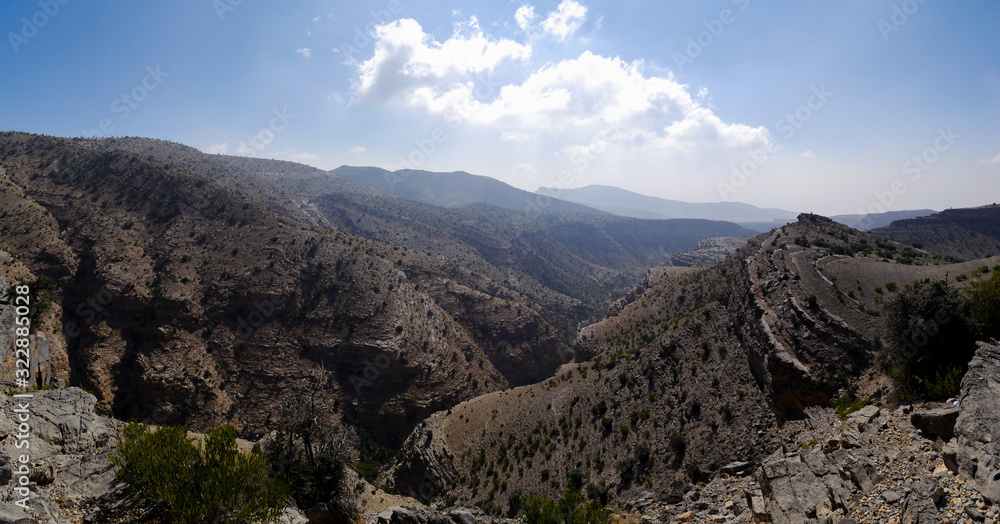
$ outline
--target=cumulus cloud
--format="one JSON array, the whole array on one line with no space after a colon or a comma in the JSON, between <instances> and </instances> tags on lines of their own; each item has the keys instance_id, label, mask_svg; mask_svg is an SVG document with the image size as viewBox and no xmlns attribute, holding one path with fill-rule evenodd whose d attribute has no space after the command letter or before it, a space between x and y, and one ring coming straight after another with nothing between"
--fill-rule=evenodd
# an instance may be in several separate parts
<instances>
[{"instance_id":1,"label":"cumulus cloud","mask_svg":"<svg viewBox=\"0 0 1000 524\"><path fill-rule=\"evenodd\" d=\"M537 171L534 166L526 163L518 163L515 167L516 171L520 174L524 174L533 175L537 173Z\"/></svg>"},{"instance_id":2,"label":"cumulus cloud","mask_svg":"<svg viewBox=\"0 0 1000 524\"><path fill-rule=\"evenodd\" d=\"M979 164L986 165L993 165L1000 164L1000 154L996 155L998 156L988 159L981 160L980 159Z\"/></svg>"},{"instance_id":3,"label":"cumulus cloud","mask_svg":"<svg viewBox=\"0 0 1000 524\"><path fill-rule=\"evenodd\" d=\"M350 151L353 154L359 155L367 151L365 147L359 145L351 148Z\"/></svg>"},{"instance_id":4,"label":"cumulus cloud","mask_svg":"<svg viewBox=\"0 0 1000 524\"><path fill-rule=\"evenodd\" d=\"M577 31L582 25L586 19L587 7L573 0L563 0L558 6L556 10L550 13L541 25L544 31L562 41Z\"/></svg>"},{"instance_id":5,"label":"cumulus cloud","mask_svg":"<svg viewBox=\"0 0 1000 524\"><path fill-rule=\"evenodd\" d=\"M544 166L535 164L541 174L553 161L580 167L600 163L604 173L656 173L668 169L675 174L707 169L729 173L729 164L742 158L751 150L772 143L768 129L722 120L714 111L706 89L696 91L678 81L671 73L647 67L642 60L630 61L586 51L577 56L535 65L531 61L531 46L508 40L497 40L484 35L473 18L466 27L471 31L457 31L442 43L426 33L415 20L401 20L375 29L374 57L358 64L353 94L363 102L402 106L454 126L465 125L469 133L487 131L479 136L496 136L508 151L550 151ZM576 2L560 4L567 25ZM527 6L518 10L526 24L529 19ZM514 161L509 167L523 174Z\"/></svg>"},{"instance_id":6,"label":"cumulus cloud","mask_svg":"<svg viewBox=\"0 0 1000 524\"><path fill-rule=\"evenodd\" d=\"M420 91L465 80L469 74L477 74L492 71L503 62L511 60L524 60L530 57L531 47L508 39L496 40L485 36L476 18L457 26L454 34L442 44L426 34L415 20L403 19L375 28L375 52L372 58L358 64L358 76L355 83L355 90L365 98L380 101L404 100L423 97L417 95Z\"/></svg>"},{"instance_id":7,"label":"cumulus cloud","mask_svg":"<svg viewBox=\"0 0 1000 524\"><path fill-rule=\"evenodd\" d=\"M530 135L524 131L518 130L514 130L501 133L500 140L506 142L511 142L522 143L527 141L530 139Z\"/></svg>"},{"instance_id":8,"label":"cumulus cloud","mask_svg":"<svg viewBox=\"0 0 1000 524\"><path fill-rule=\"evenodd\" d=\"M811 150L805 150L801 155L802 158L811 158L815 156L813 151Z\"/></svg>"},{"instance_id":9,"label":"cumulus cloud","mask_svg":"<svg viewBox=\"0 0 1000 524\"><path fill-rule=\"evenodd\" d=\"M296 53L300 55L305 58L309 58L311 55L311 49L309 48L300 48L296 50Z\"/></svg>"},{"instance_id":10,"label":"cumulus cloud","mask_svg":"<svg viewBox=\"0 0 1000 524\"><path fill-rule=\"evenodd\" d=\"M520 29L527 32L531 29L531 26L535 17L534 6L525 5L518 8L515 14L515 19Z\"/></svg>"},{"instance_id":11,"label":"cumulus cloud","mask_svg":"<svg viewBox=\"0 0 1000 524\"><path fill-rule=\"evenodd\" d=\"M205 151L208 154L227 154L228 148L228 143L222 143L218 144L214 144L209 146Z\"/></svg>"},{"instance_id":12,"label":"cumulus cloud","mask_svg":"<svg viewBox=\"0 0 1000 524\"><path fill-rule=\"evenodd\" d=\"M298 152L293 149L287 149L289 150L276 151L268 153L268 156L274 159L303 163L307 163L311 162L314 163L318 160L318 156L314 154L302 152Z\"/></svg>"}]
</instances>

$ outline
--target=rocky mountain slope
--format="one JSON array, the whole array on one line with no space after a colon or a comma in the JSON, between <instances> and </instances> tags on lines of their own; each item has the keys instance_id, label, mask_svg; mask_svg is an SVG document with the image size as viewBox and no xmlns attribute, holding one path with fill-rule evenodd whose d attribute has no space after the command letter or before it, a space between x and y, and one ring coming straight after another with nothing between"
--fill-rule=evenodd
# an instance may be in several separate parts
<instances>
[{"instance_id":1,"label":"rocky mountain slope","mask_svg":"<svg viewBox=\"0 0 1000 524\"><path fill-rule=\"evenodd\" d=\"M969 260L986 257L1000 255L1000 206L996 204L977 208L949 209L932 215L904 220L898 220L886 226L871 230L876 234L897 241L921 247L929 252L956 260Z\"/></svg>"},{"instance_id":2,"label":"rocky mountain slope","mask_svg":"<svg viewBox=\"0 0 1000 524\"><path fill-rule=\"evenodd\" d=\"M881 213L855 214L834 215L830 217L833 220L853 228L865 231L880 227L887 226L895 221L927 216L935 213L935 211L930 209L923 209L921 210L914 210L892 211Z\"/></svg>"},{"instance_id":3,"label":"rocky mountain slope","mask_svg":"<svg viewBox=\"0 0 1000 524\"><path fill-rule=\"evenodd\" d=\"M188 422L198 429L226 420L238 421L250 434L266 427L269 406L287 392L287 385L315 368L327 369L337 387L325 393L341 414L359 419L363 428L391 440L428 414L476 394L503 387L507 382L470 334L426 294L419 291L390 259L392 248L362 238L320 229L284 216L196 174L121 151L99 151L69 140L14 134L3 135L0 155L4 160L3 247L36 274L56 281L57 329L65 336L71 376L63 376L96 392L102 408L123 418L157 416L162 422Z\"/></svg>"},{"instance_id":4,"label":"rocky mountain slope","mask_svg":"<svg viewBox=\"0 0 1000 524\"><path fill-rule=\"evenodd\" d=\"M944 405L906 405L893 408L875 403L841 417L830 408L809 408L804 419L785 424L759 464L736 462L725 464L704 483L668 485L646 482L643 490L614 504L613 521L659 523L688 522L735 523L766 522L783 523L992 523L1000 520L997 451L990 435L1000 432L1000 387L1000 346L981 343L962 385L962 397ZM0 393L0 451L7 459L0 469L0 480L5 486L0 518L3 522L71 524L132 521L125 510L123 492L114 482L109 456L115 452L122 422L95 414L96 398L76 388L34 392L29 400L32 420L28 485L23 491L14 487L23 470L9 458L22 455L16 420L26 401ZM352 475L348 482L356 483L366 522L382 524L483 523L507 520L487 517L478 508L424 506L415 500L387 495ZM281 517L282 524L321 523L319 516L307 516L290 506ZM433 493L435 479L428 477L426 493Z\"/></svg>"},{"instance_id":5,"label":"rocky mountain slope","mask_svg":"<svg viewBox=\"0 0 1000 524\"><path fill-rule=\"evenodd\" d=\"M797 222L755 238L725 262L711 269L661 268L652 272L635 290L609 310L607 319L583 330L575 346L579 362L565 366L548 382L480 396L429 418L411 434L395 467L385 476L383 485L405 492L433 477L452 498L496 510L505 510L511 493L542 492L554 497L571 482L607 486L613 500L623 501L654 485L665 492L685 482L706 479L734 460L758 464L780 443L780 427L804 418L810 408L826 406L849 385L860 386L872 400L885 396L884 380L872 372L873 354L881 346L882 309L891 294L912 282L967 270L985 261L941 266L933 255L843 226L817 215L801 215Z\"/></svg>"},{"instance_id":6,"label":"rocky mountain slope","mask_svg":"<svg viewBox=\"0 0 1000 524\"><path fill-rule=\"evenodd\" d=\"M542 380L573 357L568 345L576 324L594 316L667 253L693 245L706 236L745 234L745 230L729 223L640 221L612 217L527 214L486 206L447 210L378 194L369 188L300 164L204 154L181 144L138 138L82 140L7 133L0 136L0 208L1 245L36 285L50 284L52 311L38 326L42 345L48 340L53 364L42 380L70 380L95 392L101 408L124 418L156 416L163 422L187 422L198 429L230 419L251 435L266 429L268 408L287 391L283 385L318 367L327 371L336 386L324 393L334 411L386 445L397 445L426 415L482 393Z\"/></svg>"}]
</instances>

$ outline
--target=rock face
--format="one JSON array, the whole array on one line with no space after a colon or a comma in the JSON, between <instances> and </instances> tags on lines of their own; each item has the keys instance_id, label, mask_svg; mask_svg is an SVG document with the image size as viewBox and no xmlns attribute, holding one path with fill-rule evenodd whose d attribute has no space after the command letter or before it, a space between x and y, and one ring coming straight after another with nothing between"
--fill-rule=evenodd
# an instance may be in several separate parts
<instances>
[{"instance_id":1,"label":"rock face","mask_svg":"<svg viewBox=\"0 0 1000 524\"><path fill-rule=\"evenodd\" d=\"M111 433L105 421L93 411L98 399L78 388L61 389L34 392L30 398L7 397L2 401L3 415L0 419L0 450L9 460L26 455L29 459L29 492L26 499L32 519L21 521L30 515L8 502L23 499L24 495L11 489L18 484L19 475L11 468L19 462L4 460L5 466L0 478L8 486L7 491L12 499L2 504L8 513L0 513L0 522L14 522L19 524L40 521L61 524L71 522L72 512L71 507L85 501L92 501L111 492L114 479L113 468L109 460L112 449ZM29 417L30 437L24 440L17 428L25 411ZM29 447L18 446L26 441Z\"/></svg>"},{"instance_id":2,"label":"rock face","mask_svg":"<svg viewBox=\"0 0 1000 524\"><path fill-rule=\"evenodd\" d=\"M765 461L758 473L758 477L772 522L779 523L799 523L808 518L824 519L838 510L849 509L849 496L859 491L865 493L872 491L880 479L875 465L861 451L841 449L828 454L818 451L786 454L780 451Z\"/></svg>"},{"instance_id":3,"label":"rock face","mask_svg":"<svg viewBox=\"0 0 1000 524\"><path fill-rule=\"evenodd\" d=\"M941 437L945 442L953 439L956 421L961 411L960 407L940 407L911 414L911 422L914 426L930 436Z\"/></svg>"},{"instance_id":4,"label":"rock face","mask_svg":"<svg viewBox=\"0 0 1000 524\"><path fill-rule=\"evenodd\" d=\"M929 480L924 480L915 483L911 492L907 497L902 512L902 523L907 524L934 524L939 522L939 512L935 504L944 494L936 482Z\"/></svg>"},{"instance_id":5,"label":"rock face","mask_svg":"<svg viewBox=\"0 0 1000 524\"><path fill-rule=\"evenodd\" d=\"M955 433L957 437L957 459L961 471L974 479L979 490L994 503L1000 502L1000 346L985 343L981 343L963 380L960 404L962 410L955 424Z\"/></svg>"}]
</instances>

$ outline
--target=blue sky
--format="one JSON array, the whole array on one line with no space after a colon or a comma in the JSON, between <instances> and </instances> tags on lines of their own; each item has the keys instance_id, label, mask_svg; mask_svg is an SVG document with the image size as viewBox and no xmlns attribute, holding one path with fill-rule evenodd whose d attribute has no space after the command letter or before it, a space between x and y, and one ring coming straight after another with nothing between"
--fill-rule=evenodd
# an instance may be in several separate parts
<instances>
[{"instance_id":1,"label":"blue sky","mask_svg":"<svg viewBox=\"0 0 1000 524\"><path fill-rule=\"evenodd\" d=\"M692 201L736 201L826 214L983 205L1000 199L1000 3L987 1L949 2L934 0L767 3L760 0L625 2L586 0L492 2L383 0L374 2L190 0L154 3L65 0L8 1L0 4L0 26L6 38L0 50L0 128L63 136L145 136L182 142L205 151L295 160L329 170L343 164L464 171L491 176L528 190L606 184L657 196Z\"/></svg>"}]
</instances>

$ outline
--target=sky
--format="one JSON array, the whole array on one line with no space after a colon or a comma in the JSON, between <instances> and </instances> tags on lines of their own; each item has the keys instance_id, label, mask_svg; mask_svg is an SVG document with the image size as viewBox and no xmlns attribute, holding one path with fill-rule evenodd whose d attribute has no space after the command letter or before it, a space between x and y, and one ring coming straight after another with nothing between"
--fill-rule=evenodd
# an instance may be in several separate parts
<instances>
[{"instance_id":1,"label":"sky","mask_svg":"<svg viewBox=\"0 0 1000 524\"><path fill-rule=\"evenodd\" d=\"M605 184L659 197L696 202L740 201L766 207L831 214L977 206L1000 199L1000 2L847 0L840 2L764 2L760 0L675 0L652 2L591 0L515 1L326 1L176 0L169 2L13 0L0 3L0 129L64 136L144 136L180 142L207 152L292 160L325 169L354 165L466 172L494 177L529 191Z\"/></svg>"}]
</instances>

